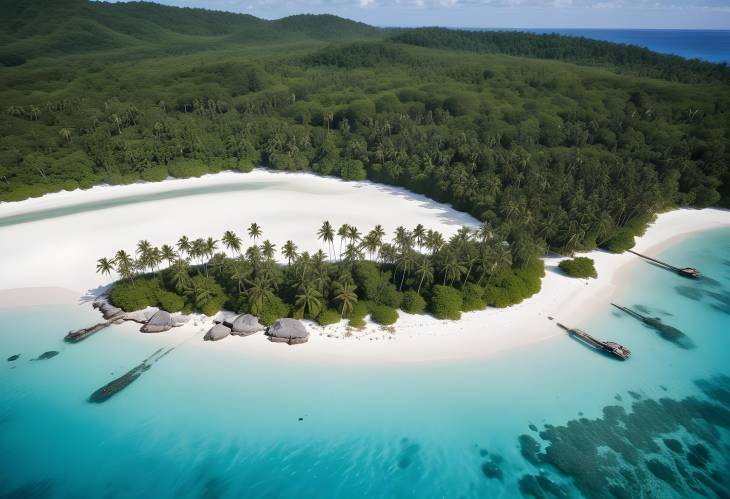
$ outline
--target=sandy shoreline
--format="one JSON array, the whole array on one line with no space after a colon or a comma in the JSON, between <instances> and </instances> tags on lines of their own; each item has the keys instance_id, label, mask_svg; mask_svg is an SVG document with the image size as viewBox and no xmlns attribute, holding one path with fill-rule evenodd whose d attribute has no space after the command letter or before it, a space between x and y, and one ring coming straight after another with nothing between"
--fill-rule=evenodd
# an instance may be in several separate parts
<instances>
[{"instance_id":1,"label":"sandy shoreline","mask_svg":"<svg viewBox=\"0 0 730 499\"><path fill-rule=\"evenodd\" d=\"M0 241L34 241L31 246L0 248L0 275L4 276L0 299L0 307L64 303L82 303L81 296L107 283L93 271L95 259L120 247L132 250L137 239L148 238L154 244L173 243L183 232L191 237L217 236L229 227L244 235L246 224L255 220L278 246L291 237L309 251L319 249L314 233L322 220L329 219L333 224L352 223L365 230L380 222L390 234L397 224L412 228L417 222L450 235L462 225L476 225L474 218L409 192L366 182L348 182L302 174L285 174L257 171L250 174L225 173L201 178L121 187L98 187L87 191L55 194L10 205L0 205L0 217L125 196L138 191L153 193L188 186L213 186L233 182L260 183L259 188L237 192L195 194L195 204L187 197L157 200L0 227ZM349 331L344 324L324 328L308 323L311 334L308 344L292 347L271 344L261 335L200 343L202 348L217 354L263 355L290 361L390 363L395 362L427 362L486 357L511 349L562 335L548 316L573 325L587 319L621 287L627 270L640 261L633 255L595 251L585 254L595 260L599 278L587 280L567 278L556 269L561 258L545 258L546 274L540 293L518 305L504 309L491 309L463 314L461 321L439 321L429 316L415 316L402 313L393 333L371 324L363 331ZM637 239L636 251L652 254L697 232L730 226L730 211L680 209L660 215L643 236ZM190 323L164 335L171 344L200 336L210 327L213 319L198 317ZM202 205L224 215L221 221L192 208ZM154 205L155 215L150 221L149 212ZM74 227L73 237L69 237L68 226ZM240 210L231 209L240 203Z\"/></svg>"}]
</instances>

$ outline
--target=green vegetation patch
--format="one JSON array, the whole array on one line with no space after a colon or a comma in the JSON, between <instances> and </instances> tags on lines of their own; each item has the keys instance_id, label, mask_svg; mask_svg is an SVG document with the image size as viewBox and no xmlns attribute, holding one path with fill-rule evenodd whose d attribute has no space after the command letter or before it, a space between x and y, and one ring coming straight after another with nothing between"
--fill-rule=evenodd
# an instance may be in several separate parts
<instances>
[{"instance_id":1,"label":"green vegetation patch","mask_svg":"<svg viewBox=\"0 0 730 499\"><path fill-rule=\"evenodd\" d=\"M598 274L595 268L593 259L586 257L577 257L569 260L564 260L559 263L559 268L569 276L577 278L597 278Z\"/></svg>"}]
</instances>

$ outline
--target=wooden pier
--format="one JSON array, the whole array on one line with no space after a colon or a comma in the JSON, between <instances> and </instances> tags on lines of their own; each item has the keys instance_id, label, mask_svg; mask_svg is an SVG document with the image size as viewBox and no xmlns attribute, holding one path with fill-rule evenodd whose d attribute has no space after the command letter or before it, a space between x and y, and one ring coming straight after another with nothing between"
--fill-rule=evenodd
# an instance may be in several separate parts
<instances>
[{"instance_id":1,"label":"wooden pier","mask_svg":"<svg viewBox=\"0 0 730 499\"><path fill-rule=\"evenodd\" d=\"M684 277L693 278L698 278L702 277L702 273L698 270L694 268L690 267L679 268L671 265L667 263L641 254L629 249L627 251L640 257L650 261L664 268L672 271Z\"/></svg>"},{"instance_id":2,"label":"wooden pier","mask_svg":"<svg viewBox=\"0 0 730 499\"><path fill-rule=\"evenodd\" d=\"M585 344L593 348L610 354L622 360L626 360L630 357L631 353L629 349L617 343L608 341L600 340L593 337L585 331L578 329L569 328L561 323L557 323L557 325L568 332L573 337Z\"/></svg>"},{"instance_id":3,"label":"wooden pier","mask_svg":"<svg viewBox=\"0 0 730 499\"><path fill-rule=\"evenodd\" d=\"M114 324L116 319L111 319L106 321L92 326L87 328L83 328L75 331L70 331L64 338L65 341L69 343L76 343L83 340L87 338L93 334Z\"/></svg>"}]
</instances>

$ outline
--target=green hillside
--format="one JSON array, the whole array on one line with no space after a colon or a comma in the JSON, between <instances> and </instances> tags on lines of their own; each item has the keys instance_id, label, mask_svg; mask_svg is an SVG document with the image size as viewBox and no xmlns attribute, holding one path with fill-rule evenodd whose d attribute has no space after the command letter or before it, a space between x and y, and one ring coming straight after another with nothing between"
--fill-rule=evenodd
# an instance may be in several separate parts
<instances>
[{"instance_id":1,"label":"green hillside","mask_svg":"<svg viewBox=\"0 0 730 499\"><path fill-rule=\"evenodd\" d=\"M675 206L730 205L730 87L727 83L727 67L656 54L646 50L567 37L506 33L474 33L445 30L382 30L334 16L294 16L270 22L246 15L136 3L116 4L62 1L0 3L0 108L0 200L17 200L63 189L195 175L227 169L249 170L254 164L399 185L474 214L512 242L514 262L527 263L547 247L563 252L602 245L619 251L655 212Z\"/></svg>"}]
</instances>

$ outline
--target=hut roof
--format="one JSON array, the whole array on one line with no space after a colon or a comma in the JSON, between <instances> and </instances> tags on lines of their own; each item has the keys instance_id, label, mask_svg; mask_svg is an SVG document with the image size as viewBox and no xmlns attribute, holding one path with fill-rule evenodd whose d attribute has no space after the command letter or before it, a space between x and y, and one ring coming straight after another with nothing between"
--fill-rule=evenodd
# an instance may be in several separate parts
<instances>
[{"instance_id":1,"label":"hut roof","mask_svg":"<svg viewBox=\"0 0 730 499\"><path fill-rule=\"evenodd\" d=\"M250 314L246 314L240 315L232 322L232 333L253 333L265 330L265 326L259 323L258 319L254 316Z\"/></svg>"},{"instance_id":2,"label":"hut roof","mask_svg":"<svg viewBox=\"0 0 730 499\"><path fill-rule=\"evenodd\" d=\"M276 321L267 331L267 335L279 338L308 338L309 333L301 322L297 320L289 318L284 318Z\"/></svg>"},{"instance_id":3,"label":"hut roof","mask_svg":"<svg viewBox=\"0 0 730 499\"><path fill-rule=\"evenodd\" d=\"M163 310L159 310L153 314L142 328L142 332L161 332L166 331L173 327L173 321L171 315L167 312Z\"/></svg>"},{"instance_id":4,"label":"hut roof","mask_svg":"<svg viewBox=\"0 0 730 499\"><path fill-rule=\"evenodd\" d=\"M219 323L214 325L205 335L204 340L212 341L216 341L222 339L226 337L231 333L231 329L224 325Z\"/></svg>"}]
</instances>

